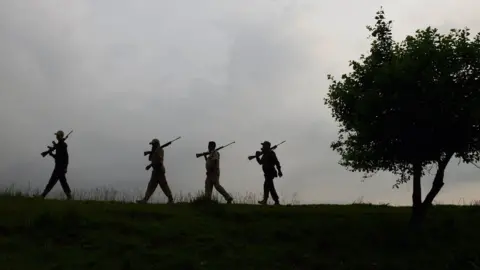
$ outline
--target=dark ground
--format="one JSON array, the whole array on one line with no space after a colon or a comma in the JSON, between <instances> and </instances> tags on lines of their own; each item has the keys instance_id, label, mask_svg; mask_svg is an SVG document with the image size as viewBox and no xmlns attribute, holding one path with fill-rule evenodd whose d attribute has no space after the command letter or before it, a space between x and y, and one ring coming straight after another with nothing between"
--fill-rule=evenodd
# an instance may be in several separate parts
<instances>
[{"instance_id":1,"label":"dark ground","mask_svg":"<svg viewBox=\"0 0 480 270\"><path fill-rule=\"evenodd\" d=\"M414 233L407 230L410 209L384 206L353 205L283 206L279 207L246 205L199 205L191 204L163 205L156 204L142 205L119 203L43 200L19 197L1 196L0 201L0 270L83 269L119 270L124 269L226 269L376 269L480 269L480 206L439 206L431 211L423 233Z\"/></svg>"}]
</instances>

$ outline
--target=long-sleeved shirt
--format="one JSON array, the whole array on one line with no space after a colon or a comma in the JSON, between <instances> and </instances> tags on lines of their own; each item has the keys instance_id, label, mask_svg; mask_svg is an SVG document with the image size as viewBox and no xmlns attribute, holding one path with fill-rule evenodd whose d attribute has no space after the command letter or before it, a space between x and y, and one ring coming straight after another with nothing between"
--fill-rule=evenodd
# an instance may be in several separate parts
<instances>
[{"instance_id":1,"label":"long-sleeved shirt","mask_svg":"<svg viewBox=\"0 0 480 270\"><path fill-rule=\"evenodd\" d=\"M256 158L257 162L261 165L265 175L276 177L278 176L277 169L276 171L275 167L279 170L281 170L281 166L279 161L274 151L265 151L261 158L257 156Z\"/></svg>"},{"instance_id":2,"label":"long-sleeved shirt","mask_svg":"<svg viewBox=\"0 0 480 270\"><path fill-rule=\"evenodd\" d=\"M155 170L159 170L165 172L164 161L164 152L163 148L159 147L155 149L152 154L151 159L152 168Z\"/></svg>"},{"instance_id":3,"label":"long-sleeved shirt","mask_svg":"<svg viewBox=\"0 0 480 270\"><path fill-rule=\"evenodd\" d=\"M61 140L56 144L55 149L55 154L51 153L49 154L54 158L55 162L55 166L59 168L67 168L69 163L69 156L67 148L69 146L62 140Z\"/></svg>"},{"instance_id":4,"label":"long-sleeved shirt","mask_svg":"<svg viewBox=\"0 0 480 270\"><path fill-rule=\"evenodd\" d=\"M206 166L207 174L220 174L220 169L219 164L220 156L219 152L215 151L213 151L213 152L209 154L206 160Z\"/></svg>"}]
</instances>

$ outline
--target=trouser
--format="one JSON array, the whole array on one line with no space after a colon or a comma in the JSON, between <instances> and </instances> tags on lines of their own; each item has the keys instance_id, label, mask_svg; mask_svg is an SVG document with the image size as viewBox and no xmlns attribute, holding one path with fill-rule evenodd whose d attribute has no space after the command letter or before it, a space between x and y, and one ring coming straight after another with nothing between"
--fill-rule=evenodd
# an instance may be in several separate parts
<instances>
[{"instance_id":1,"label":"trouser","mask_svg":"<svg viewBox=\"0 0 480 270\"><path fill-rule=\"evenodd\" d=\"M205 196L210 199L212 195L213 187L224 197L224 199L228 201L232 199L231 195L227 193L227 192L221 185L219 181L220 174L207 174L207 176L205 182Z\"/></svg>"},{"instance_id":2,"label":"trouser","mask_svg":"<svg viewBox=\"0 0 480 270\"><path fill-rule=\"evenodd\" d=\"M262 199L266 202L268 199L269 198L269 194L271 194L272 199L276 202L278 202L279 198L274 185L274 176L266 175L265 174L264 189L264 199Z\"/></svg>"},{"instance_id":3,"label":"trouser","mask_svg":"<svg viewBox=\"0 0 480 270\"><path fill-rule=\"evenodd\" d=\"M64 192L68 198L71 198L71 190L67 182L66 175L66 168L56 167L55 167L49 180L42 194L42 197L46 197L47 195L52 189L58 181L60 181L61 186Z\"/></svg>"},{"instance_id":4,"label":"trouser","mask_svg":"<svg viewBox=\"0 0 480 270\"><path fill-rule=\"evenodd\" d=\"M151 174L151 177L146 190L144 200L148 201L156 189L158 184L162 190L167 197L168 197L169 201L173 201L173 199L172 194L166 179L166 175L165 172L159 171L154 169Z\"/></svg>"}]
</instances>

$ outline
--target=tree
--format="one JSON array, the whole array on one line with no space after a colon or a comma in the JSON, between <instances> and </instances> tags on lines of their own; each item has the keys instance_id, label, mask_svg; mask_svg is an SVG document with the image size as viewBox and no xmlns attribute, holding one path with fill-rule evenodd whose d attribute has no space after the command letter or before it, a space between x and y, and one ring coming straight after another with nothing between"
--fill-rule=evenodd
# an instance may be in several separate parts
<instances>
[{"instance_id":1,"label":"tree","mask_svg":"<svg viewBox=\"0 0 480 270\"><path fill-rule=\"evenodd\" d=\"M367 28L371 35L371 46L368 56L361 55L359 61L349 61L353 71L342 75L340 80L335 80L333 76L327 75L331 82L325 103L332 111L332 116L340 124L339 137L330 147L341 155L340 164L350 170L364 172L364 177L368 177L381 170L388 171L400 177L394 187L413 179L412 210L412 221L421 222L436 196L444 185L444 172L452 157L460 158L465 163L477 162L480 158L480 33L472 39L468 28L459 30L453 29L447 34L440 34L436 28L428 27L422 30L417 30L414 36L407 36L402 42L395 42L392 37L391 22L386 20L384 12L381 8L375 16L376 24ZM421 179L430 166L436 166L436 172L432 187L422 202Z\"/></svg>"}]
</instances>

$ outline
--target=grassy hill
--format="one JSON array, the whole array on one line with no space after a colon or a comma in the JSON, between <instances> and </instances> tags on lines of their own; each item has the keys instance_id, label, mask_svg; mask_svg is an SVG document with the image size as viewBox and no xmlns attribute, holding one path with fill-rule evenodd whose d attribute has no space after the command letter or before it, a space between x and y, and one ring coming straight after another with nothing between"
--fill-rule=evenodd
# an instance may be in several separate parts
<instances>
[{"instance_id":1,"label":"grassy hill","mask_svg":"<svg viewBox=\"0 0 480 270\"><path fill-rule=\"evenodd\" d=\"M157 204L139 205L128 203L47 200L10 196L0 196L0 268L5 270L82 269L137 269L374 269L480 269L480 206L438 206L431 212L424 232L411 233L407 229L409 208L361 205L280 206L180 204L172 205Z\"/></svg>"}]
</instances>

